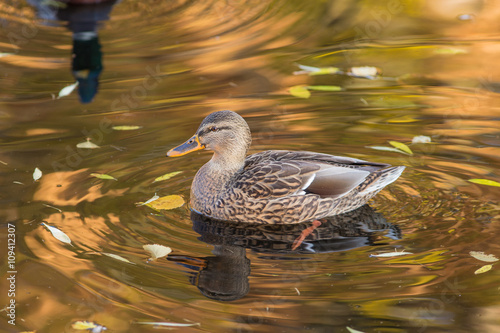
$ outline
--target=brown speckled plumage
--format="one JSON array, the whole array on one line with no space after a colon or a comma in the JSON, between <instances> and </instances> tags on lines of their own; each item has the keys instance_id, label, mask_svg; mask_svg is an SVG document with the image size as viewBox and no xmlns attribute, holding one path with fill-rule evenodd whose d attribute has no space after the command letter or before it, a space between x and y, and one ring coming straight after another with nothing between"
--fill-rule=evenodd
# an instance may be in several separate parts
<instances>
[{"instance_id":1,"label":"brown speckled plumage","mask_svg":"<svg viewBox=\"0 0 500 333\"><path fill-rule=\"evenodd\" d=\"M218 111L207 116L194 136L184 144L169 151L168 156L179 156L195 150L204 149L214 150L214 157L200 169L192 182L190 203L193 210L210 217L225 220L265 224L296 223L348 212L363 205L383 188L397 179L403 171L404 167L391 167L387 164L370 162L351 158L304 151L287 151L277 150L261 152L246 157L251 141L250 129L242 117L231 111Z\"/></svg>"}]
</instances>

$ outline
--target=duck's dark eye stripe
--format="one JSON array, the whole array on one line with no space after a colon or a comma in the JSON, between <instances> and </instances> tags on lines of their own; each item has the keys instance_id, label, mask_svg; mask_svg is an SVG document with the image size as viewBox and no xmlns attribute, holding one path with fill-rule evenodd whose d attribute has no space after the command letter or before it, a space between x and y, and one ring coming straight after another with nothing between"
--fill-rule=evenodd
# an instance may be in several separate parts
<instances>
[{"instance_id":1,"label":"duck's dark eye stripe","mask_svg":"<svg viewBox=\"0 0 500 333\"><path fill-rule=\"evenodd\" d=\"M200 133L200 135L205 134L209 132L218 132L218 131L230 129L230 127L228 126L218 127L220 126L212 126L207 128Z\"/></svg>"}]
</instances>

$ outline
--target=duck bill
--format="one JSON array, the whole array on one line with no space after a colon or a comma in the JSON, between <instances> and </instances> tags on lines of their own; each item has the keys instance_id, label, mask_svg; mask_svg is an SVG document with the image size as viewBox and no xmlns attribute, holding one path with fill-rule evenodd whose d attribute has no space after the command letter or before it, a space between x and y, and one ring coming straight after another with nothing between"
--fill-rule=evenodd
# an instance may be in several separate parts
<instances>
[{"instance_id":1,"label":"duck bill","mask_svg":"<svg viewBox=\"0 0 500 333\"><path fill-rule=\"evenodd\" d=\"M196 134L188 140L182 144L174 148L173 148L167 152L167 157L173 157L182 156L191 152L193 152L199 150L205 149L205 146L201 144L197 135Z\"/></svg>"}]
</instances>

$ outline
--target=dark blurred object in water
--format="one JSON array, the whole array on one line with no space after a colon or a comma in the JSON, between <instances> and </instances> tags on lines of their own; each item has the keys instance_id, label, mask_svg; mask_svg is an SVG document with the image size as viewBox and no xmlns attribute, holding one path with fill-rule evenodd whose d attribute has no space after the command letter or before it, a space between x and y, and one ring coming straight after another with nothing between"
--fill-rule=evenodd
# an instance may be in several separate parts
<instances>
[{"instance_id":1,"label":"dark blurred object in water","mask_svg":"<svg viewBox=\"0 0 500 333\"><path fill-rule=\"evenodd\" d=\"M31 4L38 8L39 16L46 19L53 19L67 22L67 26L73 33L72 70L73 76L79 82L78 91L81 103L91 103L98 91L99 79L100 74L103 68L102 63L102 54L98 36L98 30L100 22L109 20L109 15L113 7L117 0L102 1L80 0L68 0L56 2L31 1Z\"/></svg>"},{"instance_id":2,"label":"dark blurred object in water","mask_svg":"<svg viewBox=\"0 0 500 333\"><path fill-rule=\"evenodd\" d=\"M197 271L190 280L206 297L223 301L230 301L239 299L245 296L249 290L250 261L246 256L246 247L260 253L280 254L306 254L344 251L368 245L375 245L380 236L396 239L401 239L401 232L398 226L388 223L385 218L370 207L366 205L358 209L344 214L322 219L322 224L313 231L296 250L292 250L294 240L301 235L302 231L310 226L308 222L290 225L267 225L245 224L211 219L192 211L191 216L193 224L193 229L200 234L199 240L214 245L213 256L202 258L191 258L170 256L169 260L177 261L192 270Z\"/></svg>"}]
</instances>

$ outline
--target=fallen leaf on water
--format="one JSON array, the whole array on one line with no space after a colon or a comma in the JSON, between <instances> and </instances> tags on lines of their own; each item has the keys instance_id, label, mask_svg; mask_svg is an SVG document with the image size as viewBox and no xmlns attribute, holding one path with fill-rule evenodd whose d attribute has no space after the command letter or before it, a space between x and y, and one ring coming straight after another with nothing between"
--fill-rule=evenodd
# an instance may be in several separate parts
<instances>
[{"instance_id":1,"label":"fallen leaf on water","mask_svg":"<svg viewBox=\"0 0 500 333\"><path fill-rule=\"evenodd\" d=\"M105 180L113 180L117 181L117 179L116 178L106 174L92 173L90 175L97 178Z\"/></svg>"},{"instance_id":2,"label":"fallen leaf on water","mask_svg":"<svg viewBox=\"0 0 500 333\"><path fill-rule=\"evenodd\" d=\"M200 323L183 323L163 322L135 322L136 324L151 325L156 326L175 327L183 327L200 326Z\"/></svg>"},{"instance_id":3,"label":"fallen leaf on water","mask_svg":"<svg viewBox=\"0 0 500 333\"><path fill-rule=\"evenodd\" d=\"M167 256L168 254L172 252L172 248L157 244L149 244L143 246L144 250L148 251L151 255L151 260L156 260L163 257Z\"/></svg>"},{"instance_id":4,"label":"fallen leaf on water","mask_svg":"<svg viewBox=\"0 0 500 333\"><path fill-rule=\"evenodd\" d=\"M127 263L134 264L134 263L125 258L115 254L103 252L101 252L101 254L117 260L119 260ZM98 251L97 253L99 253Z\"/></svg>"},{"instance_id":5,"label":"fallen leaf on water","mask_svg":"<svg viewBox=\"0 0 500 333\"><path fill-rule=\"evenodd\" d=\"M53 206L46 204L42 204L45 206L56 210L60 212L59 213L63 214L62 213L64 212L62 210Z\"/></svg>"},{"instance_id":6,"label":"fallen leaf on water","mask_svg":"<svg viewBox=\"0 0 500 333\"><path fill-rule=\"evenodd\" d=\"M474 272L474 274L481 274L486 272L492 269L492 265L490 263L489 265L485 265L481 267Z\"/></svg>"},{"instance_id":7,"label":"fallen leaf on water","mask_svg":"<svg viewBox=\"0 0 500 333\"><path fill-rule=\"evenodd\" d=\"M392 147L380 146L366 146L366 148L368 148L383 151L388 151L400 153L407 155L409 155L409 154L397 148Z\"/></svg>"},{"instance_id":8,"label":"fallen leaf on water","mask_svg":"<svg viewBox=\"0 0 500 333\"><path fill-rule=\"evenodd\" d=\"M67 96L72 93L74 89L78 86L78 81L74 82L76 83L67 86L61 89L58 95L57 99L59 99L63 97Z\"/></svg>"},{"instance_id":9,"label":"fallen leaf on water","mask_svg":"<svg viewBox=\"0 0 500 333\"><path fill-rule=\"evenodd\" d=\"M371 66L363 66L359 67L352 67L348 70L348 74L357 77L372 79L373 79L379 75L380 75L381 71L379 68Z\"/></svg>"},{"instance_id":10,"label":"fallen leaf on water","mask_svg":"<svg viewBox=\"0 0 500 333\"><path fill-rule=\"evenodd\" d=\"M14 184L23 185L24 185L24 183L17 181L13 181Z\"/></svg>"},{"instance_id":11,"label":"fallen leaf on water","mask_svg":"<svg viewBox=\"0 0 500 333\"><path fill-rule=\"evenodd\" d=\"M160 198L156 200L145 204L150 207L156 210L169 210L174 209L180 207L184 204L184 200L181 196L177 195L169 195Z\"/></svg>"},{"instance_id":12,"label":"fallen leaf on water","mask_svg":"<svg viewBox=\"0 0 500 333\"><path fill-rule=\"evenodd\" d=\"M412 142L412 144L423 143L429 143L431 142L431 138L429 136L419 135L421 136L417 136L413 137Z\"/></svg>"},{"instance_id":13,"label":"fallen leaf on water","mask_svg":"<svg viewBox=\"0 0 500 333\"><path fill-rule=\"evenodd\" d=\"M142 126L130 125L119 125L117 126L113 126L112 129L114 130L125 131L136 130L142 128Z\"/></svg>"},{"instance_id":14,"label":"fallen leaf on water","mask_svg":"<svg viewBox=\"0 0 500 333\"><path fill-rule=\"evenodd\" d=\"M389 145L390 144L398 149L399 149L405 152L410 155L413 155L413 153L411 149L405 144L400 142L394 141L389 141Z\"/></svg>"},{"instance_id":15,"label":"fallen leaf on water","mask_svg":"<svg viewBox=\"0 0 500 333\"><path fill-rule=\"evenodd\" d=\"M75 146L78 148L80 148L93 149L99 148L101 147L91 142L89 138L86 138L88 139L84 142L79 143Z\"/></svg>"},{"instance_id":16,"label":"fallen leaf on water","mask_svg":"<svg viewBox=\"0 0 500 333\"><path fill-rule=\"evenodd\" d=\"M355 329L349 328L351 327L346 326L346 329L351 333L365 333L363 332Z\"/></svg>"},{"instance_id":17,"label":"fallen leaf on water","mask_svg":"<svg viewBox=\"0 0 500 333\"><path fill-rule=\"evenodd\" d=\"M107 328L101 325L86 321L77 321L72 324L72 328L78 330L91 330L92 333L100 333L105 330L107 330Z\"/></svg>"},{"instance_id":18,"label":"fallen leaf on water","mask_svg":"<svg viewBox=\"0 0 500 333\"><path fill-rule=\"evenodd\" d=\"M339 68L333 67L319 67L307 66L298 64L298 67L303 71L297 71L293 73L294 75L307 74L312 76L313 75L320 75L335 74L339 73Z\"/></svg>"},{"instance_id":19,"label":"fallen leaf on water","mask_svg":"<svg viewBox=\"0 0 500 333\"><path fill-rule=\"evenodd\" d=\"M403 250L399 252L395 250L394 252L390 252L378 254L370 254L370 257L392 257L405 255L410 254L414 254L410 252L407 252Z\"/></svg>"},{"instance_id":20,"label":"fallen leaf on water","mask_svg":"<svg viewBox=\"0 0 500 333\"><path fill-rule=\"evenodd\" d=\"M37 167L36 167L33 173L33 177L34 181L35 181L39 180L42 176L42 171Z\"/></svg>"},{"instance_id":21,"label":"fallen leaf on water","mask_svg":"<svg viewBox=\"0 0 500 333\"><path fill-rule=\"evenodd\" d=\"M469 254L476 259L486 262L495 262L499 260L495 255L491 254L485 254L484 252L480 251L470 251Z\"/></svg>"},{"instance_id":22,"label":"fallen leaf on water","mask_svg":"<svg viewBox=\"0 0 500 333\"><path fill-rule=\"evenodd\" d=\"M298 86L294 86L290 88L289 89L289 93L294 96L296 97L303 98L309 98L311 95L310 91L307 88L307 86L299 85Z\"/></svg>"},{"instance_id":23,"label":"fallen leaf on water","mask_svg":"<svg viewBox=\"0 0 500 333\"><path fill-rule=\"evenodd\" d=\"M1 160L0 159L0 163L4 165L8 165L8 163Z\"/></svg>"},{"instance_id":24,"label":"fallen leaf on water","mask_svg":"<svg viewBox=\"0 0 500 333\"><path fill-rule=\"evenodd\" d=\"M171 178L178 174L182 173L182 171L176 171L174 172L168 173L156 178L155 179L152 183L157 182L170 179Z\"/></svg>"},{"instance_id":25,"label":"fallen leaf on water","mask_svg":"<svg viewBox=\"0 0 500 333\"><path fill-rule=\"evenodd\" d=\"M140 202L136 203L137 206L141 206L149 204L154 201L159 199L160 198L155 192L155 195L151 198L145 202Z\"/></svg>"},{"instance_id":26,"label":"fallen leaf on water","mask_svg":"<svg viewBox=\"0 0 500 333\"><path fill-rule=\"evenodd\" d=\"M438 48L434 49L434 53L436 54L445 55L449 55L466 54L468 53L467 50L460 48L448 47L446 48Z\"/></svg>"},{"instance_id":27,"label":"fallen leaf on water","mask_svg":"<svg viewBox=\"0 0 500 333\"><path fill-rule=\"evenodd\" d=\"M318 85L316 86L307 86L307 89L311 90L324 91L341 91L342 89L342 87L338 86Z\"/></svg>"},{"instance_id":28,"label":"fallen leaf on water","mask_svg":"<svg viewBox=\"0 0 500 333\"><path fill-rule=\"evenodd\" d=\"M45 224L46 223L41 223L41 225L45 226L51 233L56 239L62 242L72 245L71 243L71 239L63 232L55 227Z\"/></svg>"},{"instance_id":29,"label":"fallen leaf on water","mask_svg":"<svg viewBox=\"0 0 500 333\"><path fill-rule=\"evenodd\" d=\"M492 180L482 179L470 179L467 181L474 183L483 185L492 186L500 187L500 183Z\"/></svg>"}]
</instances>

